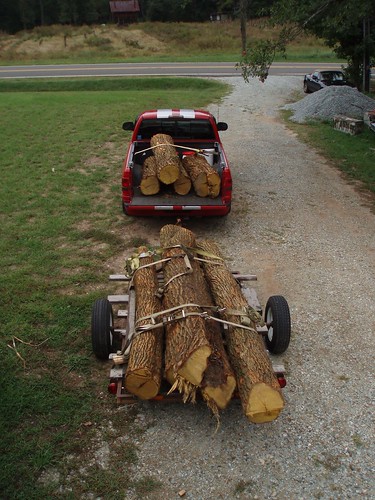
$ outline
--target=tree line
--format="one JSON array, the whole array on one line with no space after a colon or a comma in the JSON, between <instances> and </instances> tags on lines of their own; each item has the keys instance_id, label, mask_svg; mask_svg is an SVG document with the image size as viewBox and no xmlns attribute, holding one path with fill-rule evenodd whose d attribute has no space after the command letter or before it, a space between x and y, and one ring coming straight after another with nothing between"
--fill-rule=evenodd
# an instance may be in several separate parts
<instances>
[{"instance_id":1,"label":"tree line","mask_svg":"<svg viewBox=\"0 0 375 500\"><path fill-rule=\"evenodd\" d=\"M109 0L19 0L15 2L8 0L0 0L0 30L7 33L15 33L22 30L28 30L38 26L46 26L56 24L82 25L101 24L111 22ZM190 22L197 22L208 21L213 14L220 13L226 14L231 18L238 18L240 10L240 2L236 0L185 0L139 0L140 10L139 21ZM274 0L256 0L248 2L247 11L248 18L268 15Z\"/></svg>"}]
</instances>

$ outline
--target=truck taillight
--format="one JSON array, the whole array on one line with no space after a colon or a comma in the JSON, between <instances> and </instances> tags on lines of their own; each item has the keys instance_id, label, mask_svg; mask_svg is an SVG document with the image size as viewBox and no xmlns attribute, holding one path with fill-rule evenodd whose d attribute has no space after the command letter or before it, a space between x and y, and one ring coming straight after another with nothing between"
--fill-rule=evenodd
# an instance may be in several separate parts
<instances>
[{"instance_id":1,"label":"truck taillight","mask_svg":"<svg viewBox=\"0 0 375 500\"><path fill-rule=\"evenodd\" d=\"M228 168L225 168L222 173L222 199L223 203L228 204L231 202L232 190L232 180L230 172Z\"/></svg>"},{"instance_id":2,"label":"truck taillight","mask_svg":"<svg viewBox=\"0 0 375 500\"><path fill-rule=\"evenodd\" d=\"M132 198L132 186L131 188L132 181L132 177L131 170L127 169L126 168L123 172L122 179L122 201L125 203L130 203Z\"/></svg>"}]
</instances>

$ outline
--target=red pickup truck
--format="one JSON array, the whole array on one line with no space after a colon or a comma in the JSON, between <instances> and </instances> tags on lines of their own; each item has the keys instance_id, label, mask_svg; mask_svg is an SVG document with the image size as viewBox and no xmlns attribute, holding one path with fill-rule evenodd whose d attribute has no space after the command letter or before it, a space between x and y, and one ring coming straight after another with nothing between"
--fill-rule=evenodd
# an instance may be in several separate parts
<instances>
[{"instance_id":1,"label":"red pickup truck","mask_svg":"<svg viewBox=\"0 0 375 500\"><path fill-rule=\"evenodd\" d=\"M134 122L127 122L123 123L123 129L133 131L126 158L123 164L122 179L122 201L124 213L133 216L178 216L182 217L203 216L223 216L229 213L231 208L232 180L230 170L220 137L218 132L228 129L226 122L217 122L213 115L206 111L187 109L160 109L147 111L139 115ZM173 192L167 185L156 195L143 195L139 189L143 163L146 158L153 154L150 148L150 138L159 133L166 134L172 137L178 153L182 158L185 150L198 149L221 177L221 188L219 196L215 198L203 198L196 195L193 189L186 195L180 195Z\"/></svg>"}]
</instances>

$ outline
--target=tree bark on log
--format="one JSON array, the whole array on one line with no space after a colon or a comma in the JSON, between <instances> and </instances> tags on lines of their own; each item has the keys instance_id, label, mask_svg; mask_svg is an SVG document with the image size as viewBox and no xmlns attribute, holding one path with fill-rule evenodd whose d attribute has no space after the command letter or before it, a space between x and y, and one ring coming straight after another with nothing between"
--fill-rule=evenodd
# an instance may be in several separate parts
<instances>
[{"instance_id":1,"label":"tree bark on log","mask_svg":"<svg viewBox=\"0 0 375 500\"><path fill-rule=\"evenodd\" d=\"M183 158L182 163L189 175L193 183L194 189L197 195L201 197L206 197L215 198L220 194L221 184L221 180L219 174L209 164L204 156L196 154L194 155L188 155Z\"/></svg>"},{"instance_id":2,"label":"tree bark on log","mask_svg":"<svg viewBox=\"0 0 375 500\"><path fill-rule=\"evenodd\" d=\"M165 367L166 378L172 384L177 380L177 387L183 394L185 400L194 399L197 387L201 384L204 373L207 367L208 359L212 352L210 344L207 338L205 320L199 316L189 316L166 326ZM165 309L186 304L201 304L202 300L194 272L189 272L185 259L186 253L181 247L171 248L175 245L182 245L189 247L195 247L195 238L192 232L179 226L171 225L164 225L160 231L160 242L163 250L163 258L171 258L164 266L164 275L165 289L162 303ZM202 312L196 306L184 307L185 312Z\"/></svg>"},{"instance_id":3,"label":"tree bark on log","mask_svg":"<svg viewBox=\"0 0 375 500\"><path fill-rule=\"evenodd\" d=\"M154 397L159 393L161 381L162 373L163 331L162 327L141 333L134 337L131 346L129 360L125 378L125 388L131 393L142 399L149 399ZM151 314L161 311L161 301L156 297L156 293L159 287L155 266L140 269L135 272L133 280L136 293L136 325L141 326L150 323L150 319L139 321L142 318ZM146 246L139 249L140 255L140 266L152 263L154 259L148 254Z\"/></svg>"},{"instance_id":4,"label":"tree bark on log","mask_svg":"<svg viewBox=\"0 0 375 500\"><path fill-rule=\"evenodd\" d=\"M236 374L237 386L245 415L251 422L258 423L268 422L277 418L284 406L284 403L279 384L274 372L262 338L256 331L256 326L252 321L253 331L246 330L240 327L229 326L225 334L230 362ZM204 262L203 266L208 283L216 305L222 308L229 310L223 314L223 319L236 323L240 322L239 317L231 314L231 310L246 310L248 304L240 289L239 285L222 259L219 247L215 243L207 241L199 241L198 247L219 259L208 257L204 258L213 262Z\"/></svg>"},{"instance_id":5,"label":"tree bark on log","mask_svg":"<svg viewBox=\"0 0 375 500\"><path fill-rule=\"evenodd\" d=\"M156 160L154 156L150 156L145 159L143 164L142 171L142 176L140 186L140 190L143 195L153 195L158 193L160 189L160 185L159 180L157 176L157 169Z\"/></svg>"},{"instance_id":6,"label":"tree bark on log","mask_svg":"<svg viewBox=\"0 0 375 500\"><path fill-rule=\"evenodd\" d=\"M151 138L150 143L153 148L153 153L155 157L157 166L157 175L160 181L167 185L172 184L177 180L180 174L180 168L181 162L174 146L173 140L171 136L164 134L156 134Z\"/></svg>"},{"instance_id":7,"label":"tree bark on log","mask_svg":"<svg viewBox=\"0 0 375 500\"><path fill-rule=\"evenodd\" d=\"M217 414L216 406L220 409L225 409L231 399L236 386L236 380L225 349L222 336L222 329L219 323L214 320L206 320L206 331L211 346L212 352L208 360L208 364L204 374L200 388L204 399L214 414ZM196 275L196 282L200 292L202 304L208 306L215 306L213 299L200 264L196 261L193 261L193 268ZM213 311L208 308L208 313L212 315Z\"/></svg>"},{"instance_id":8,"label":"tree bark on log","mask_svg":"<svg viewBox=\"0 0 375 500\"><path fill-rule=\"evenodd\" d=\"M180 195L184 195L188 194L191 188L192 183L190 178L187 172L181 163L180 168L180 174L177 180L173 184L175 192Z\"/></svg>"}]
</instances>

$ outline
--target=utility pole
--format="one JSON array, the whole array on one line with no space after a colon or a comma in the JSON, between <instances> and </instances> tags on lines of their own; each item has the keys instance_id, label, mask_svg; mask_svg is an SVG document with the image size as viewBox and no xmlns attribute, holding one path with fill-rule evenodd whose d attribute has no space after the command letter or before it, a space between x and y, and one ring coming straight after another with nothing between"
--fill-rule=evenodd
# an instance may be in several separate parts
<instances>
[{"instance_id":1,"label":"utility pole","mask_svg":"<svg viewBox=\"0 0 375 500\"><path fill-rule=\"evenodd\" d=\"M369 48L370 26L370 22L369 18L363 18L363 78L362 82L363 82L362 86L364 91L369 92L370 90L370 65Z\"/></svg>"},{"instance_id":2,"label":"utility pole","mask_svg":"<svg viewBox=\"0 0 375 500\"><path fill-rule=\"evenodd\" d=\"M40 22L41 26L44 26L44 9L43 0L39 0L40 12Z\"/></svg>"},{"instance_id":3,"label":"utility pole","mask_svg":"<svg viewBox=\"0 0 375 500\"><path fill-rule=\"evenodd\" d=\"M241 32L242 50L242 54L246 56L247 46L247 35L246 31L247 17L247 6L248 0L240 0L240 26Z\"/></svg>"}]
</instances>

